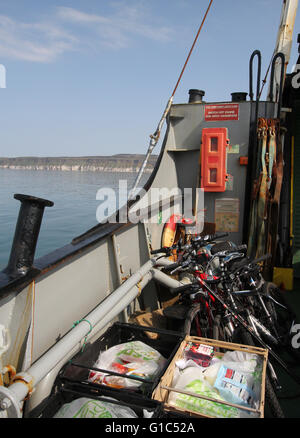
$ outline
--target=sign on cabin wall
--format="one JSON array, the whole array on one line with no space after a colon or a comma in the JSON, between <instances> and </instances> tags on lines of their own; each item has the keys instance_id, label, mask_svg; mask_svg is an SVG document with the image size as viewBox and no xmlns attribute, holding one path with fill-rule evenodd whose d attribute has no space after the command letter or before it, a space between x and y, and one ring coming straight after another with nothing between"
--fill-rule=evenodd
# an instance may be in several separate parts
<instances>
[{"instance_id":1,"label":"sign on cabin wall","mask_svg":"<svg viewBox=\"0 0 300 438\"><path fill-rule=\"evenodd\" d=\"M227 104L205 105L205 121L218 121L235 120L239 120L239 104L233 103L231 103Z\"/></svg>"},{"instance_id":2,"label":"sign on cabin wall","mask_svg":"<svg viewBox=\"0 0 300 438\"><path fill-rule=\"evenodd\" d=\"M239 220L240 214L239 199L225 198L215 199L215 217L216 231L229 232L239 232Z\"/></svg>"}]
</instances>

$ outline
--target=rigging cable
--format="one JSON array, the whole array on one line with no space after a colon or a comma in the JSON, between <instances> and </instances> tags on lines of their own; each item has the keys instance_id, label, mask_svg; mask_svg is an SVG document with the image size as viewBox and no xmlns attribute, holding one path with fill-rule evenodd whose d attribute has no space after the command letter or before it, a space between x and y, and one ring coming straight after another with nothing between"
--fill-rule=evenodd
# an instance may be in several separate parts
<instances>
[{"instance_id":1,"label":"rigging cable","mask_svg":"<svg viewBox=\"0 0 300 438\"><path fill-rule=\"evenodd\" d=\"M160 137L161 130L164 122L170 110L173 100L174 96L182 78L184 72L188 63L201 31L206 20L209 11L214 0L210 0L210 2L192 45L185 62L178 79L171 96L167 104L161 119L156 130L154 134L150 135L150 142L148 150L146 156L137 176L137 177L129 195L129 200L133 200L135 196L135 192L137 188L146 166L150 156Z\"/></svg>"},{"instance_id":2,"label":"rigging cable","mask_svg":"<svg viewBox=\"0 0 300 438\"><path fill-rule=\"evenodd\" d=\"M184 65L177 82L172 94L171 97L174 97L175 94L182 77L185 69L187 65L191 55L199 36L203 26L205 22L209 11L213 2L213 0L210 0L210 3L208 7L204 17L198 31L193 43L186 60Z\"/></svg>"},{"instance_id":3,"label":"rigging cable","mask_svg":"<svg viewBox=\"0 0 300 438\"><path fill-rule=\"evenodd\" d=\"M266 85L267 81L267 78L269 74L270 69L272 64L273 58L275 54L275 51L274 51L269 64L268 68L266 72L266 74L263 80L262 81L262 87L259 94L259 98L261 98L262 93L265 85Z\"/></svg>"}]
</instances>

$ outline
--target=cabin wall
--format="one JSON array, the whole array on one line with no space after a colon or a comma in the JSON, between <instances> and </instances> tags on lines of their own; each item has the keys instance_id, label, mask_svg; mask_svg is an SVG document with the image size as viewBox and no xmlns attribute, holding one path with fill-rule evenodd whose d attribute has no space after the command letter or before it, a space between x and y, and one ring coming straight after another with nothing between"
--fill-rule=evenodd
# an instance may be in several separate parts
<instances>
[{"instance_id":1,"label":"cabin wall","mask_svg":"<svg viewBox=\"0 0 300 438\"><path fill-rule=\"evenodd\" d=\"M202 132L203 128L227 128L230 147L227 150L227 172L230 176L230 181L226 186L225 192L204 192L205 223L217 224L216 232L230 231L230 238L237 243L241 243L243 230L245 190L247 173L247 166L241 166L239 162L240 156L248 156L251 106L251 102L239 102L239 120L205 121L205 110L206 104L197 104L177 105L172 108L170 119L173 124L174 142L168 149L169 154L173 155L175 159L179 184L182 190L186 187L200 187L201 175L201 165L200 161L201 153ZM218 219L218 209L226 208L229 199L235 211L228 212L228 222L220 226ZM180 164L186 162L186 167ZM231 229L231 219L234 224Z\"/></svg>"},{"instance_id":2,"label":"cabin wall","mask_svg":"<svg viewBox=\"0 0 300 438\"><path fill-rule=\"evenodd\" d=\"M197 199L196 189L201 187L201 149L203 128L227 128L229 144L227 150L227 172L229 179L224 192L205 192L203 209L205 213L205 222L212 225L209 232L229 232L229 238L237 244L243 243L244 237L245 212L249 207L249 196L247 182L248 165L240 164L240 157L248 157L251 153L250 136L251 130L255 123L255 102L243 101L239 102L179 104L171 106L169 118L169 126L162 163L154 182L156 187L179 187L183 195L185 189L192 189L194 207ZM234 104L238 110L238 115L230 120L224 120L208 121L205 115L207 105L221 105L230 105ZM259 102L258 117L273 118L276 114L276 105L268 102ZM163 225L151 227L152 245L154 249L160 247ZM198 208L202 209L200 203Z\"/></svg>"}]
</instances>

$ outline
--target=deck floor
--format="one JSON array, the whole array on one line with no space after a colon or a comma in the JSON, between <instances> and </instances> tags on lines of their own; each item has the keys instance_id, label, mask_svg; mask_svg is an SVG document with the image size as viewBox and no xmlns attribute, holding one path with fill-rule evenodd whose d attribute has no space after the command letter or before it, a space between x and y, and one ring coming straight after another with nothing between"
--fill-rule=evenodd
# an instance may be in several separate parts
<instances>
[{"instance_id":1,"label":"deck floor","mask_svg":"<svg viewBox=\"0 0 300 438\"><path fill-rule=\"evenodd\" d=\"M286 418L300 418L300 384L298 385L280 366L276 366L276 370L281 384L283 388L281 391L277 393L280 403L285 414ZM294 310L297 318L296 323L300 324L300 279L294 279L294 286L292 291L285 291L286 297L289 303ZM289 356L281 359L286 360L292 372L298 376L300 381L300 361L297 363L293 363ZM298 340L299 346L299 357L300 355L300 339Z\"/></svg>"}]
</instances>

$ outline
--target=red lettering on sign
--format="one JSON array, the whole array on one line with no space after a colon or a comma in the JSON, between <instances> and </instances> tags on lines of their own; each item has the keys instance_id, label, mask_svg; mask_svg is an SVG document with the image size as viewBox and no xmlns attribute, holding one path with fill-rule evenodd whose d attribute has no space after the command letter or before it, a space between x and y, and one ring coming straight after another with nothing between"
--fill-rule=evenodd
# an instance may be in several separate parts
<instances>
[{"instance_id":1,"label":"red lettering on sign","mask_svg":"<svg viewBox=\"0 0 300 438\"><path fill-rule=\"evenodd\" d=\"M239 104L218 104L214 105L206 105L205 108L205 121L218 121L235 120L239 120Z\"/></svg>"}]
</instances>

